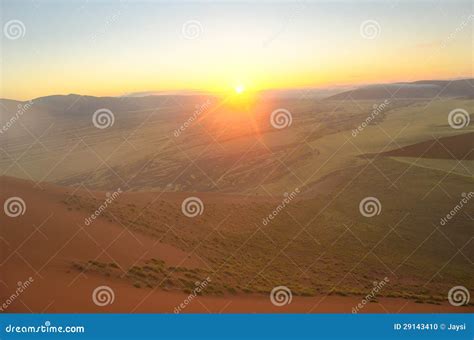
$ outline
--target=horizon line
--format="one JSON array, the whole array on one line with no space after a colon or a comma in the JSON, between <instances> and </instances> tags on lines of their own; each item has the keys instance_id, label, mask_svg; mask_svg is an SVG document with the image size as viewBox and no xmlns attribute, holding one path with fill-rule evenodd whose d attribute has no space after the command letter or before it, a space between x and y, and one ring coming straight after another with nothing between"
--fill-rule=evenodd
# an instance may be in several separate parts
<instances>
[{"instance_id":1,"label":"horizon line","mask_svg":"<svg viewBox=\"0 0 474 340\"><path fill-rule=\"evenodd\" d=\"M57 96L76 96L83 97L106 98L139 98L159 96L177 96L222 95L228 91L197 90L199 89L179 89L181 90L169 89L171 90L143 91L129 92L129 93L118 95L96 95L73 93L54 93L23 100L10 98L0 97L0 100L8 100L22 102L34 101L41 98ZM257 93L284 91L313 90L325 90L341 88L348 88L352 87L355 89L368 86L381 85L404 84L410 84L420 82L451 81L474 80L474 75L451 78L441 78L397 81L385 82L370 82L335 84L323 86L306 86L298 87L272 88L250 91L248 92Z\"/></svg>"}]
</instances>

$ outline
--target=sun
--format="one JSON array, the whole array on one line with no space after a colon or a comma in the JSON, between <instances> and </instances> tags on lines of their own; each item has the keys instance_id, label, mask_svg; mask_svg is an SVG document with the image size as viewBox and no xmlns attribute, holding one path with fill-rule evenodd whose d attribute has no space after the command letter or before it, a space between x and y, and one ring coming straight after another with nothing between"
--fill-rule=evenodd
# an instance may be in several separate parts
<instances>
[{"instance_id":1,"label":"sun","mask_svg":"<svg viewBox=\"0 0 474 340\"><path fill-rule=\"evenodd\" d=\"M237 94L240 94L244 92L245 91L245 87L243 85L239 85L234 88L236 89L234 89Z\"/></svg>"},{"instance_id":2,"label":"sun","mask_svg":"<svg viewBox=\"0 0 474 340\"><path fill-rule=\"evenodd\" d=\"M253 85L248 83L244 85L244 82L236 82L232 84L234 85L228 87L227 90L226 102L228 107L239 112L241 115L245 110L249 110L255 102L256 96L252 86Z\"/></svg>"}]
</instances>

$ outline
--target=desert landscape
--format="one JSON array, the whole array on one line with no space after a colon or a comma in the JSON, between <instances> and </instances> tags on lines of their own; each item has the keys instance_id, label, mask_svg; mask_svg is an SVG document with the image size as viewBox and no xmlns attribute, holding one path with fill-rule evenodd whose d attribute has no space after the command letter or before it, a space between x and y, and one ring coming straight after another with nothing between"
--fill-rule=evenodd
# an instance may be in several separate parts
<instances>
[{"instance_id":1,"label":"desert landscape","mask_svg":"<svg viewBox=\"0 0 474 340\"><path fill-rule=\"evenodd\" d=\"M16 284L33 276L34 282L7 310L11 312L173 312L204 280L210 280L183 312L350 312L380 281L389 281L361 312L473 312L472 303L460 308L448 304L447 293L454 286L472 287L472 225L474 206L468 203L445 226L441 221L473 189L473 124L455 130L448 123L448 113L456 107L473 112L474 80L467 79L440 84L448 95L435 98L411 98L401 83L403 98L395 91L387 98L372 89L359 100L357 91L318 99L309 91L289 95L280 101L265 92L254 99L253 109L234 115L233 99L201 95L104 98L73 95L38 98L28 102L1 100L4 112L11 112L21 106L30 105L9 136L2 136L2 201L19 196L24 202L25 213L13 218L3 215L1 233L2 295L5 299ZM93 289L104 284L113 289L115 302L104 307L98 306L90 299ZM114 124L102 130L92 124L91 114L104 106L113 112ZM290 288L292 302L282 307L273 305L268 295L276 285ZM281 129L273 128L270 114L280 107L291 113L291 124ZM363 216L359 203L366 197L376 198L380 204L372 216ZM182 203L195 196L201 202L186 214ZM197 117L182 132L175 133L197 111ZM375 116L363 129L356 129L369 117Z\"/></svg>"},{"instance_id":2,"label":"desert landscape","mask_svg":"<svg viewBox=\"0 0 474 340\"><path fill-rule=\"evenodd\" d=\"M473 313L474 138L473 1L261 1L24 1L2 0L0 7L0 203L0 313Z\"/></svg>"}]
</instances>

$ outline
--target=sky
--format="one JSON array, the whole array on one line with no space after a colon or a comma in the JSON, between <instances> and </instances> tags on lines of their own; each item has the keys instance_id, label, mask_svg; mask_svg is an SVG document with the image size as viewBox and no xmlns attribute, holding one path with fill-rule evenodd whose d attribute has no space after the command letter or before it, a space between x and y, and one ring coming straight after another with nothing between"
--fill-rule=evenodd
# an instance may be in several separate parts
<instances>
[{"instance_id":1,"label":"sky","mask_svg":"<svg viewBox=\"0 0 474 340\"><path fill-rule=\"evenodd\" d=\"M240 86L250 91L255 90L307 87L327 87L342 85L473 77L474 1L403 1L193 1L109 1L99 0L45 1L1 0L1 78L0 97L22 100L48 95L74 93L99 96L114 96L138 92L191 90L225 92ZM12 30L12 20L20 21L19 33Z\"/></svg>"}]
</instances>

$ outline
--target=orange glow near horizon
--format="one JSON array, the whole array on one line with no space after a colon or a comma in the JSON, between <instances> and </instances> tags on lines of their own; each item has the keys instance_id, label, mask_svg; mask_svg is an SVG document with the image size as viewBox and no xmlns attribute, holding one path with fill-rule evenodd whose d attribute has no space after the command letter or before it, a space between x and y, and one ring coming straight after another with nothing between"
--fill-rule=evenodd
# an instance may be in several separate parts
<instances>
[{"instance_id":1,"label":"orange glow near horizon","mask_svg":"<svg viewBox=\"0 0 474 340\"><path fill-rule=\"evenodd\" d=\"M209 131L216 130L221 132L217 139L227 140L232 139L238 140L241 136L252 135L261 136L262 125L267 123L267 112L270 105L269 101L258 101L258 92L250 92L246 89L244 90L233 88L220 96L217 104L203 114L199 120Z\"/></svg>"},{"instance_id":2,"label":"orange glow near horizon","mask_svg":"<svg viewBox=\"0 0 474 340\"><path fill-rule=\"evenodd\" d=\"M72 94L99 96L115 96L146 91L151 92L181 92L186 93L192 91L224 94L230 91L238 97L251 97L251 93L256 93L261 91L277 89L318 88L341 86L355 86L373 83L408 82L412 81L436 79L468 78L472 77L472 71L467 68L456 70L455 63L451 63L448 67L418 67L412 64L408 66L404 65L397 66L385 65L349 65L333 65L317 72L305 71L290 73L285 72L264 74L260 72L255 73L254 78L259 79L250 85L227 86L230 82L218 76L203 76L199 79L190 79L186 82L161 76L161 81L156 81L159 77L138 74L119 77L111 74L88 76L86 72L78 72L64 80L64 74L56 74L52 72L47 74L40 71L35 74L22 74L23 70L16 73L17 77L12 77L10 81L3 83L0 89L0 97L9 99L22 100L27 100L49 95L64 94ZM31 86L32 83L42 83L41 87ZM67 80L74 78L74 82Z\"/></svg>"},{"instance_id":3,"label":"orange glow near horizon","mask_svg":"<svg viewBox=\"0 0 474 340\"><path fill-rule=\"evenodd\" d=\"M248 111L252 109L257 99L258 91L253 91L247 90L246 86L240 84L234 88L234 91L230 91L226 99L226 105L228 109L239 115L245 115Z\"/></svg>"},{"instance_id":4,"label":"orange glow near horizon","mask_svg":"<svg viewBox=\"0 0 474 340\"><path fill-rule=\"evenodd\" d=\"M198 10L195 4L181 3L162 5L158 2L128 2L122 7L99 1L90 1L88 16L77 9L74 1L59 4L46 2L44 6L30 6L26 3L9 1L2 7L6 18L21 18L26 28L25 34L17 39L2 39L0 97L18 100L26 100L44 96L70 93L94 96L118 96L136 93L171 92L190 93L194 91L226 95L230 92L243 98L235 98L235 102L251 102L252 93L274 89L317 88L440 79L473 78L472 32L469 28L472 21L468 15L473 10L470 2L446 2L444 11L432 10L438 6L435 0L399 3L396 10L387 11L386 4L374 2L354 5L349 2L318 1L305 3L304 11L289 2L252 3L248 2L203 3ZM380 29L374 39L366 39L360 29L369 11L379 22ZM185 25L192 16L199 22L197 33L188 35ZM241 18L247 18L245 25L241 24Z\"/></svg>"}]
</instances>

